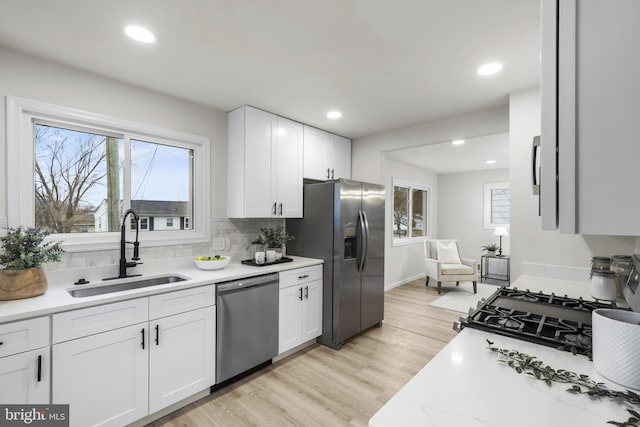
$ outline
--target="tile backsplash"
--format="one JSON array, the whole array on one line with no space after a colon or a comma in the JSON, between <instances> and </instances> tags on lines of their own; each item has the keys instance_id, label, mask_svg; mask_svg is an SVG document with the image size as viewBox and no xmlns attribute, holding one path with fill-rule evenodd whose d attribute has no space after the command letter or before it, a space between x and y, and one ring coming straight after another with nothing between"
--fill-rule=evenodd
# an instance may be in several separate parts
<instances>
[{"instance_id":1,"label":"tile backsplash","mask_svg":"<svg viewBox=\"0 0 640 427\"><path fill-rule=\"evenodd\" d=\"M212 240L208 243L175 245L163 247L144 247L144 241L141 239L140 252L142 260L155 260L194 256L202 254L212 254L223 253L231 256L234 261L250 258L250 244L258 235L261 227L275 227L279 225L284 226L284 219L239 219L217 218L212 220L211 227ZM61 262L45 264L45 270L50 271L66 270L117 264L120 256L119 249L115 246L113 250L102 250L98 251L65 253ZM128 248L127 256L131 257L131 252Z\"/></svg>"}]
</instances>

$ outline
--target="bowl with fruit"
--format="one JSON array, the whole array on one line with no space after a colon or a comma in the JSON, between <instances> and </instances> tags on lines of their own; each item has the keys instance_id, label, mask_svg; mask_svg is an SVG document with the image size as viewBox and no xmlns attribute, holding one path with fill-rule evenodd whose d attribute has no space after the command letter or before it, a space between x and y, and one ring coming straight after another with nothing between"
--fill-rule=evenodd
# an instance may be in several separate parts
<instances>
[{"instance_id":1,"label":"bowl with fruit","mask_svg":"<svg viewBox=\"0 0 640 427\"><path fill-rule=\"evenodd\" d=\"M230 263L231 257L226 255L216 255L212 256L197 256L195 259L196 266L201 269L206 270L216 270L221 269L225 267Z\"/></svg>"}]
</instances>

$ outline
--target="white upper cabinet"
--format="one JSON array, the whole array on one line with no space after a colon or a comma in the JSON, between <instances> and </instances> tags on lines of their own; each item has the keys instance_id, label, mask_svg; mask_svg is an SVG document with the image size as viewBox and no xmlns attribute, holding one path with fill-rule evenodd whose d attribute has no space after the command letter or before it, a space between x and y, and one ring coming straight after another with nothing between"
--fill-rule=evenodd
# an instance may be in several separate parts
<instances>
[{"instance_id":1,"label":"white upper cabinet","mask_svg":"<svg viewBox=\"0 0 640 427\"><path fill-rule=\"evenodd\" d=\"M640 14L640 3L636 0L619 0L615 2L603 2L592 0L541 0L542 63L541 84L542 116L541 129L541 211L544 229L560 228L560 232L603 235L640 235L640 199L637 195L637 167L640 156L640 145L636 141L640 131L640 58L636 53L640 32L637 19Z\"/></svg>"},{"instance_id":2,"label":"white upper cabinet","mask_svg":"<svg viewBox=\"0 0 640 427\"><path fill-rule=\"evenodd\" d=\"M303 125L249 106L244 106L228 113L228 216L233 218L252 217L264 218L269 217L302 217Z\"/></svg>"},{"instance_id":3,"label":"white upper cabinet","mask_svg":"<svg viewBox=\"0 0 640 427\"><path fill-rule=\"evenodd\" d=\"M351 179L351 142L349 139L336 135L305 125L304 128L304 177L317 180L324 180L344 178Z\"/></svg>"}]
</instances>

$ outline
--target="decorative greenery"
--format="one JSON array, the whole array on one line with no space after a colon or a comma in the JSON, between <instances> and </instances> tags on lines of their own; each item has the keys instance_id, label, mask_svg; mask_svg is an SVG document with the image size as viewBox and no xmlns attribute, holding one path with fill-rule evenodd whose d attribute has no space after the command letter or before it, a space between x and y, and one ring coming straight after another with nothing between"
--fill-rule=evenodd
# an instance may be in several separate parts
<instances>
[{"instance_id":1,"label":"decorative greenery","mask_svg":"<svg viewBox=\"0 0 640 427\"><path fill-rule=\"evenodd\" d=\"M22 269L38 267L47 262L53 262L60 261L64 251L61 246L61 242L44 242L45 237L49 234L46 230L39 228L23 227L21 226L17 228L6 228L7 234L0 238L0 240L3 251L0 257L0 264L4 264L7 269Z\"/></svg>"},{"instance_id":2,"label":"decorative greenery","mask_svg":"<svg viewBox=\"0 0 640 427\"><path fill-rule=\"evenodd\" d=\"M482 251L493 252L497 251L498 249L498 245L494 243L490 244L481 246Z\"/></svg>"},{"instance_id":3,"label":"decorative greenery","mask_svg":"<svg viewBox=\"0 0 640 427\"><path fill-rule=\"evenodd\" d=\"M295 239L290 235L286 232L282 226L278 226L274 228L265 227L267 228L261 228L261 234L251 243L256 244L261 244L271 248L280 248L284 246L287 241Z\"/></svg>"},{"instance_id":4,"label":"decorative greenery","mask_svg":"<svg viewBox=\"0 0 640 427\"><path fill-rule=\"evenodd\" d=\"M495 347L493 342L487 339L488 347L491 351L500 355L499 361L514 369L519 374L524 373L544 382L550 387L554 382L572 385L566 391L575 394L584 394L593 399L608 398L617 401L640 407L640 395L628 390L618 391L608 389L605 384L592 380L588 375L575 373L564 369L555 370L537 358L515 350L508 350ZM640 414L632 409L627 409L631 417L626 421L621 422L608 420L608 424L624 427L640 427Z\"/></svg>"}]
</instances>

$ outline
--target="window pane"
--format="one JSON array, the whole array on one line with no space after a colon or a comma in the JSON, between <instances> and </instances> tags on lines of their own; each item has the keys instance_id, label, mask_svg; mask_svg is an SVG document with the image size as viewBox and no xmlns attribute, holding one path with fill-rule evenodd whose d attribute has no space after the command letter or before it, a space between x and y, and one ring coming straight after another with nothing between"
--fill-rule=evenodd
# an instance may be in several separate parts
<instances>
[{"instance_id":1,"label":"window pane","mask_svg":"<svg viewBox=\"0 0 640 427\"><path fill-rule=\"evenodd\" d=\"M408 207L409 199L409 189L407 188L394 186L394 198L393 229L393 238L403 238L408 237L408 226L409 222L408 219L409 211Z\"/></svg>"},{"instance_id":2,"label":"window pane","mask_svg":"<svg viewBox=\"0 0 640 427\"><path fill-rule=\"evenodd\" d=\"M36 123L34 127L35 137L35 226L46 228L52 233L74 233L108 231L117 231L120 217L120 209L122 173L122 140L104 135L50 126Z\"/></svg>"},{"instance_id":3,"label":"window pane","mask_svg":"<svg viewBox=\"0 0 640 427\"><path fill-rule=\"evenodd\" d=\"M192 169L193 150L137 140L131 140L131 206L140 216L148 217L148 230L176 230L189 228L189 221L185 222L185 218L193 216L193 207L192 192L193 184Z\"/></svg>"},{"instance_id":4,"label":"window pane","mask_svg":"<svg viewBox=\"0 0 640 427\"><path fill-rule=\"evenodd\" d=\"M491 190L491 222L494 224L510 224L510 193L508 188L497 188Z\"/></svg>"},{"instance_id":5,"label":"window pane","mask_svg":"<svg viewBox=\"0 0 640 427\"><path fill-rule=\"evenodd\" d=\"M412 189L412 220L411 237L426 236L427 202L427 192L423 190Z\"/></svg>"}]
</instances>

